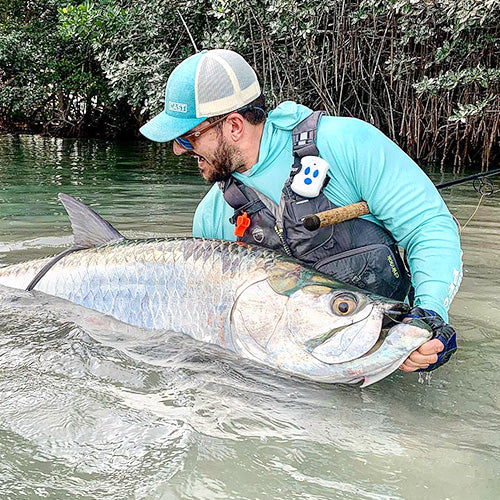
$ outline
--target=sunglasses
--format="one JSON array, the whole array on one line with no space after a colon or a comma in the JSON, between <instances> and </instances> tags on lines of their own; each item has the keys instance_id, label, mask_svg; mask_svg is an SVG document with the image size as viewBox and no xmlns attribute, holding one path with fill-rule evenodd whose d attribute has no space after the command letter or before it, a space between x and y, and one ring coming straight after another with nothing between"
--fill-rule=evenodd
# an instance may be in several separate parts
<instances>
[{"instance_id":1,"label":"sunglasses","mask_svg":"<svg viewBox=\"0 0 500 500\"><path fill-rule=\"evenodd\" d=\"M204 133L211 129L219 123L226 119L229 113L214 121L210 123L206 126L198 130L176 138L173 140L184 149L189 151L193 150L195 146L194 141Z\"/></svg>"},{"instance_id":2,"label":"sunglasses","mask_svg":"<svg viewBox=\"0 0 500 500\"><path fill-rule=\"evenodd\" d=\"M235 112L242 113L250 109L257 109L265 114L265 112L262 108L250 106L246 106L238 110L233 111L210 123L206 126L196 131L178 137L173 140L184 149L188 151L192 151L195 146L195 140L200 136L227 118L231 113Z\"/></svg>"}]
</instances>

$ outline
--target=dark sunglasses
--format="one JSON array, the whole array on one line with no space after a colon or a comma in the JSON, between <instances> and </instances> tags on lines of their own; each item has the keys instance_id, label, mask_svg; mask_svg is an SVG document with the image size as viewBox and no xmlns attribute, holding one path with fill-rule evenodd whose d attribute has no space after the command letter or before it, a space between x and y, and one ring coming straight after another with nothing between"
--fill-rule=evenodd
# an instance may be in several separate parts
<instances>
[{"instance_id":1,"label":"dark sunglasses","mask_svg":"<svg viewBox=\"0 0 500 500\"><path fill-rule=\"evenodd\" d=\"M246 106L246 107L233 111L210 123L206 126L196 131L178 137L173 140L185 150L190 151L194 149L195 145L194 143L197 138L212 128L219 123L226 119L231 113L236 112L241 113L253 108L255 108L250 106ZM260 108L254 107L260 110L264 113L266 112Z\"/></svg>"}]
</instances>

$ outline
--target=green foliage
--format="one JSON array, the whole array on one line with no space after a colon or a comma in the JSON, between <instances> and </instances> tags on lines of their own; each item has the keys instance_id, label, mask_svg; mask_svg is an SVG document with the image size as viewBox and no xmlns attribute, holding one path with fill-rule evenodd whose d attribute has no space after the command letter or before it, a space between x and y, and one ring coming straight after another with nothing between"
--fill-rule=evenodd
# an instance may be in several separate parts
<instances>
[{"instance_id":1,"label":"green foliage","mask_svg":"<svg viewBox=\"0 0 500 500\"><path fill-rule=\"evenodd\" d=\"M98 66L79 41L62 37L59 31L59 22L57 12L57 2L53 0L41 0L37 2L21 2L24 8L12 11L4 17L5 21L0 24L0 78L3 83L0 89L0 108L2 115L11 121L28 123L34 129L44 129L56 133L78 134L83 128L88 127L96 116L101 120L105 114L103 105L107 100L108 84Z\"/></svg>"},{"instance_id":2,"label":"green foliage","mask_svg":"<svg viewBox=\"0 0 500 500\"><path fill-rule=\"evenodd\" d=\"M256 67L270 105L292 98L314 108L323 108L331 113L359 117L378 125L414 157L490 162L493 154L498 154L500 94L499 44L500 0L362 0L358 1L336 0L186 0L182 2L161 0L0 0L0 123L26 124L32 129L62 135L101 135L136 134L140 125L163 106L163 92L167 77L177 64L195 51L179 16L183 17L199 49L221 47L239 51Z\"/></svg>"},{"instance_id":3,"label":"green foliage","mask_svg":"<svg viewBox=\"0 0 500 500\"><path fill-rule=\"evenodd\" d=\"M454 90L460 87L469 86L474 83L486 89L492 85L500 82L500 69L476 67L477 68L466 68L460 71L450 70L436 77L430 78L426 76L419 82L413 85L416 90L419 97L427 93L431 95L436 95L443 90Z\"/></svg>"},{"instance_id":4,"label":"green foliage","mask_svg":"<svg viewBox=\"0 0 500 500\"><path fill-rule=\"evenodd\" d=\"M475 117L482 116L490 104L495 101L495 96L489 94L486 98L481 101L474 103L469 103L464 105L460 103L458 103L457 109L455 109L452 115L448 119L448 121L453 122L460 122L464 124L468 122L471 117Z\"/></svg>"}]
</instances>

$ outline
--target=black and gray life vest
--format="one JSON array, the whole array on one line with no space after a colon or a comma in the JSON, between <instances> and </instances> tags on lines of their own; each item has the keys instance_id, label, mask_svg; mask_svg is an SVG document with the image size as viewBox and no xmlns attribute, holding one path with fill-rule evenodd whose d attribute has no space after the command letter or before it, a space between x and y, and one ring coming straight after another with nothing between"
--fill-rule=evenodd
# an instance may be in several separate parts
<instances>
[{"instance_id":1,"label":"black and gray life vest","mask_svg":"<svg viewBox=\"0 0 500 500\"><path fill-rule=\"evenodd\" d=\"M301 159L306 156L319 156L316 140L318 122L324 112L319 111L313 113L293 129L292 136L294 162L291 168L291 173L283 188L279 205L255 189L244 184L232 176L224 182L219 183L226 202L234 209L234 214L230 221L240 230L238 240L271 248L293 257L338 280L386 297L403 300L409 292L410 281L395 241L387 231L373 222L358 218L311 232L303 226L302 221L305 216L327 210L335 207L322 192L314 198L307 198L297 194L291 188L294 176L301 170ZM323 189L330 181L327 176Z\"/></svg>"}]
</instances>

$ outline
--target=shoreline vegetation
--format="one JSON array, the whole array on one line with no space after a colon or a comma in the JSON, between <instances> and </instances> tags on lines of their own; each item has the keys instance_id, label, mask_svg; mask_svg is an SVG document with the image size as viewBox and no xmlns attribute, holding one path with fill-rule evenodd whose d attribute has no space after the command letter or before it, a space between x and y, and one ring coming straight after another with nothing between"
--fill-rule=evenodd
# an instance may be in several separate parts
<instances>
[{"instance_id":1,"label":"shoreline vegetation","mask_svg":"<svg viewBox=\"0 0 500 500\"><path fill-rule=\"evenodd\" d=\"M191 35L198 48L228 48L238 51L257 69L270 109L283 100L293 100L331 114L361 118L380 128L416 160L487 169L498 161L500 149L500 0L334 0L247 0L186 0L182 3L159 0L100 0L86 1L36 0L0 0L0 132L40 133L60 137L87 137L118 138L138 136L138 128L163 107L162 90L173 67L194 52ZM181 22L181 15L185 19L189 34Z\"/></svg>"}]
</instances>

